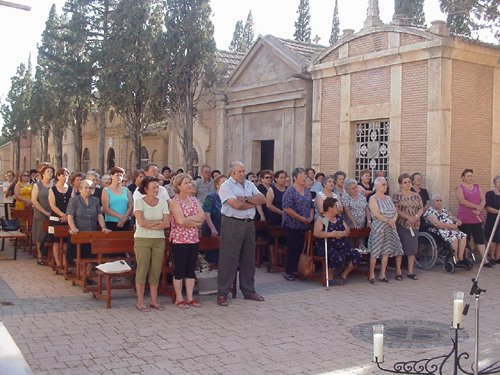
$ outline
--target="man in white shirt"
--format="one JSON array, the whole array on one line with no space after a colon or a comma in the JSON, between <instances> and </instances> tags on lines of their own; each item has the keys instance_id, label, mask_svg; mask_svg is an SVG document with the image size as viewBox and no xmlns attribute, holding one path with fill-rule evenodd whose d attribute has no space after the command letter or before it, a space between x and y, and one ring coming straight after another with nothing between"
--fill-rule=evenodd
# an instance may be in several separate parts
<instances>
[{"instance_id":1,"label":"man in white shirt","mask_svg":"<svg viewBox=\"0 0 500 375\"><path fill-rule=\"evenodd\" d=\"M157 178L158 178L159 174L159 169L158 165L154 164L148 164L144 170L144 176L151 176ZM168 202L170 199L169 195L167 191L163 186L159 186L158 195L157 193L157 198L162 199ZM133 194L133 198L134 204L137 199L141 199L144 195L140 193L138 188L137 187Z\"/></svg>"}]
</instances>

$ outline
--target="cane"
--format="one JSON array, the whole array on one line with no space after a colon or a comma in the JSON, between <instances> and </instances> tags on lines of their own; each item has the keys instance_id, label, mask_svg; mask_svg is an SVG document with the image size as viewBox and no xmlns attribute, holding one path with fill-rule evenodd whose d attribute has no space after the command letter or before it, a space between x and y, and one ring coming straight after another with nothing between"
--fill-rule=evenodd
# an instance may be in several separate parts
<instances>
[{"instance_id":1,"label":"cane","mask_svg":"<svg viewBox=\"0 0 500 375\"><path fill-rule=\"evenodd\" d=\"M325 273L326 289L328 292L329 288L328 267L328 249L327 240L326 236L324 240L325 254ZM328 231L329 219L323 216L321 219L323 224L325 227L325 232L328 233Z\"/></svg>"}]
</instances>

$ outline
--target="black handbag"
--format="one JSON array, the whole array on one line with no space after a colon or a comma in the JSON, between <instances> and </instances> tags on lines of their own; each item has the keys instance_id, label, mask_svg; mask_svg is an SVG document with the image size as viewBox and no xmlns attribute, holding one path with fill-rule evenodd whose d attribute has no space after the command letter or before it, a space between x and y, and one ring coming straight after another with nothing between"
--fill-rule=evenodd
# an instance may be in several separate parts
<instances>
[{"instance_id":1,"label":"black handbag","mask_svg":"<svg viewBox=\"0 0 500 375\"><path fill-rule=\"evenodd\" d=\"M10 219L0 218L1 222L2 230L5 231L18 231L20 228L20 222L17 218L15 219Z\"/></svg>"}]
</instances>

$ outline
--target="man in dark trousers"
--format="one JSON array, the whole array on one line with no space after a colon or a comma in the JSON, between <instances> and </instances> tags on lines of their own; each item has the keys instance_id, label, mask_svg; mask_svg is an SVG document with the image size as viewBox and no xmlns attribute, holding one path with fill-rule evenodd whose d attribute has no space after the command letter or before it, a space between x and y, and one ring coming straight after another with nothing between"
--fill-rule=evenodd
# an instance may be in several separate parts
<instances>
[{"instance_id":1,"label":"man in dark trousers","mask_svg":"<svg viewBox=\"0 0 500 375\"><path fill-rule=\"evenodd\" d=\"M264 298L255 292L255 228L253 220L255 213L255 206L265 204L265 197L257 189L254 184L245 179L245 167L242 162L236 161L231 163L229 172L230 176L221 186L219 193L222 204L221 238L220 243L219 258L218 291L217 303L221 306L228 306L227 297L230 291L232 282L239 267L240 288L245 299L262 302Z\"/></svg>"}]
</instances>

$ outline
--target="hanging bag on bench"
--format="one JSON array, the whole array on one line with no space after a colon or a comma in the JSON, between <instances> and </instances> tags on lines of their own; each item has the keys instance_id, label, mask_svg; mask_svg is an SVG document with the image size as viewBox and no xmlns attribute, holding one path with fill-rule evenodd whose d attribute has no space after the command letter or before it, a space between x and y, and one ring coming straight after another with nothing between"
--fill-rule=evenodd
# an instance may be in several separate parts
<instances>
[{"instance_id":1,"label":"hanging bag on bench","mask_svg":"<svg viewBox=\"0 0 500 375\"><path fill-rule=\"evenodd\" d=\"M7 219L3 217L0 220L1 220L2 230L5 231L18 231L20 228L20 222L17 218L15 219Z\"/></svg>"}]
</instances>

